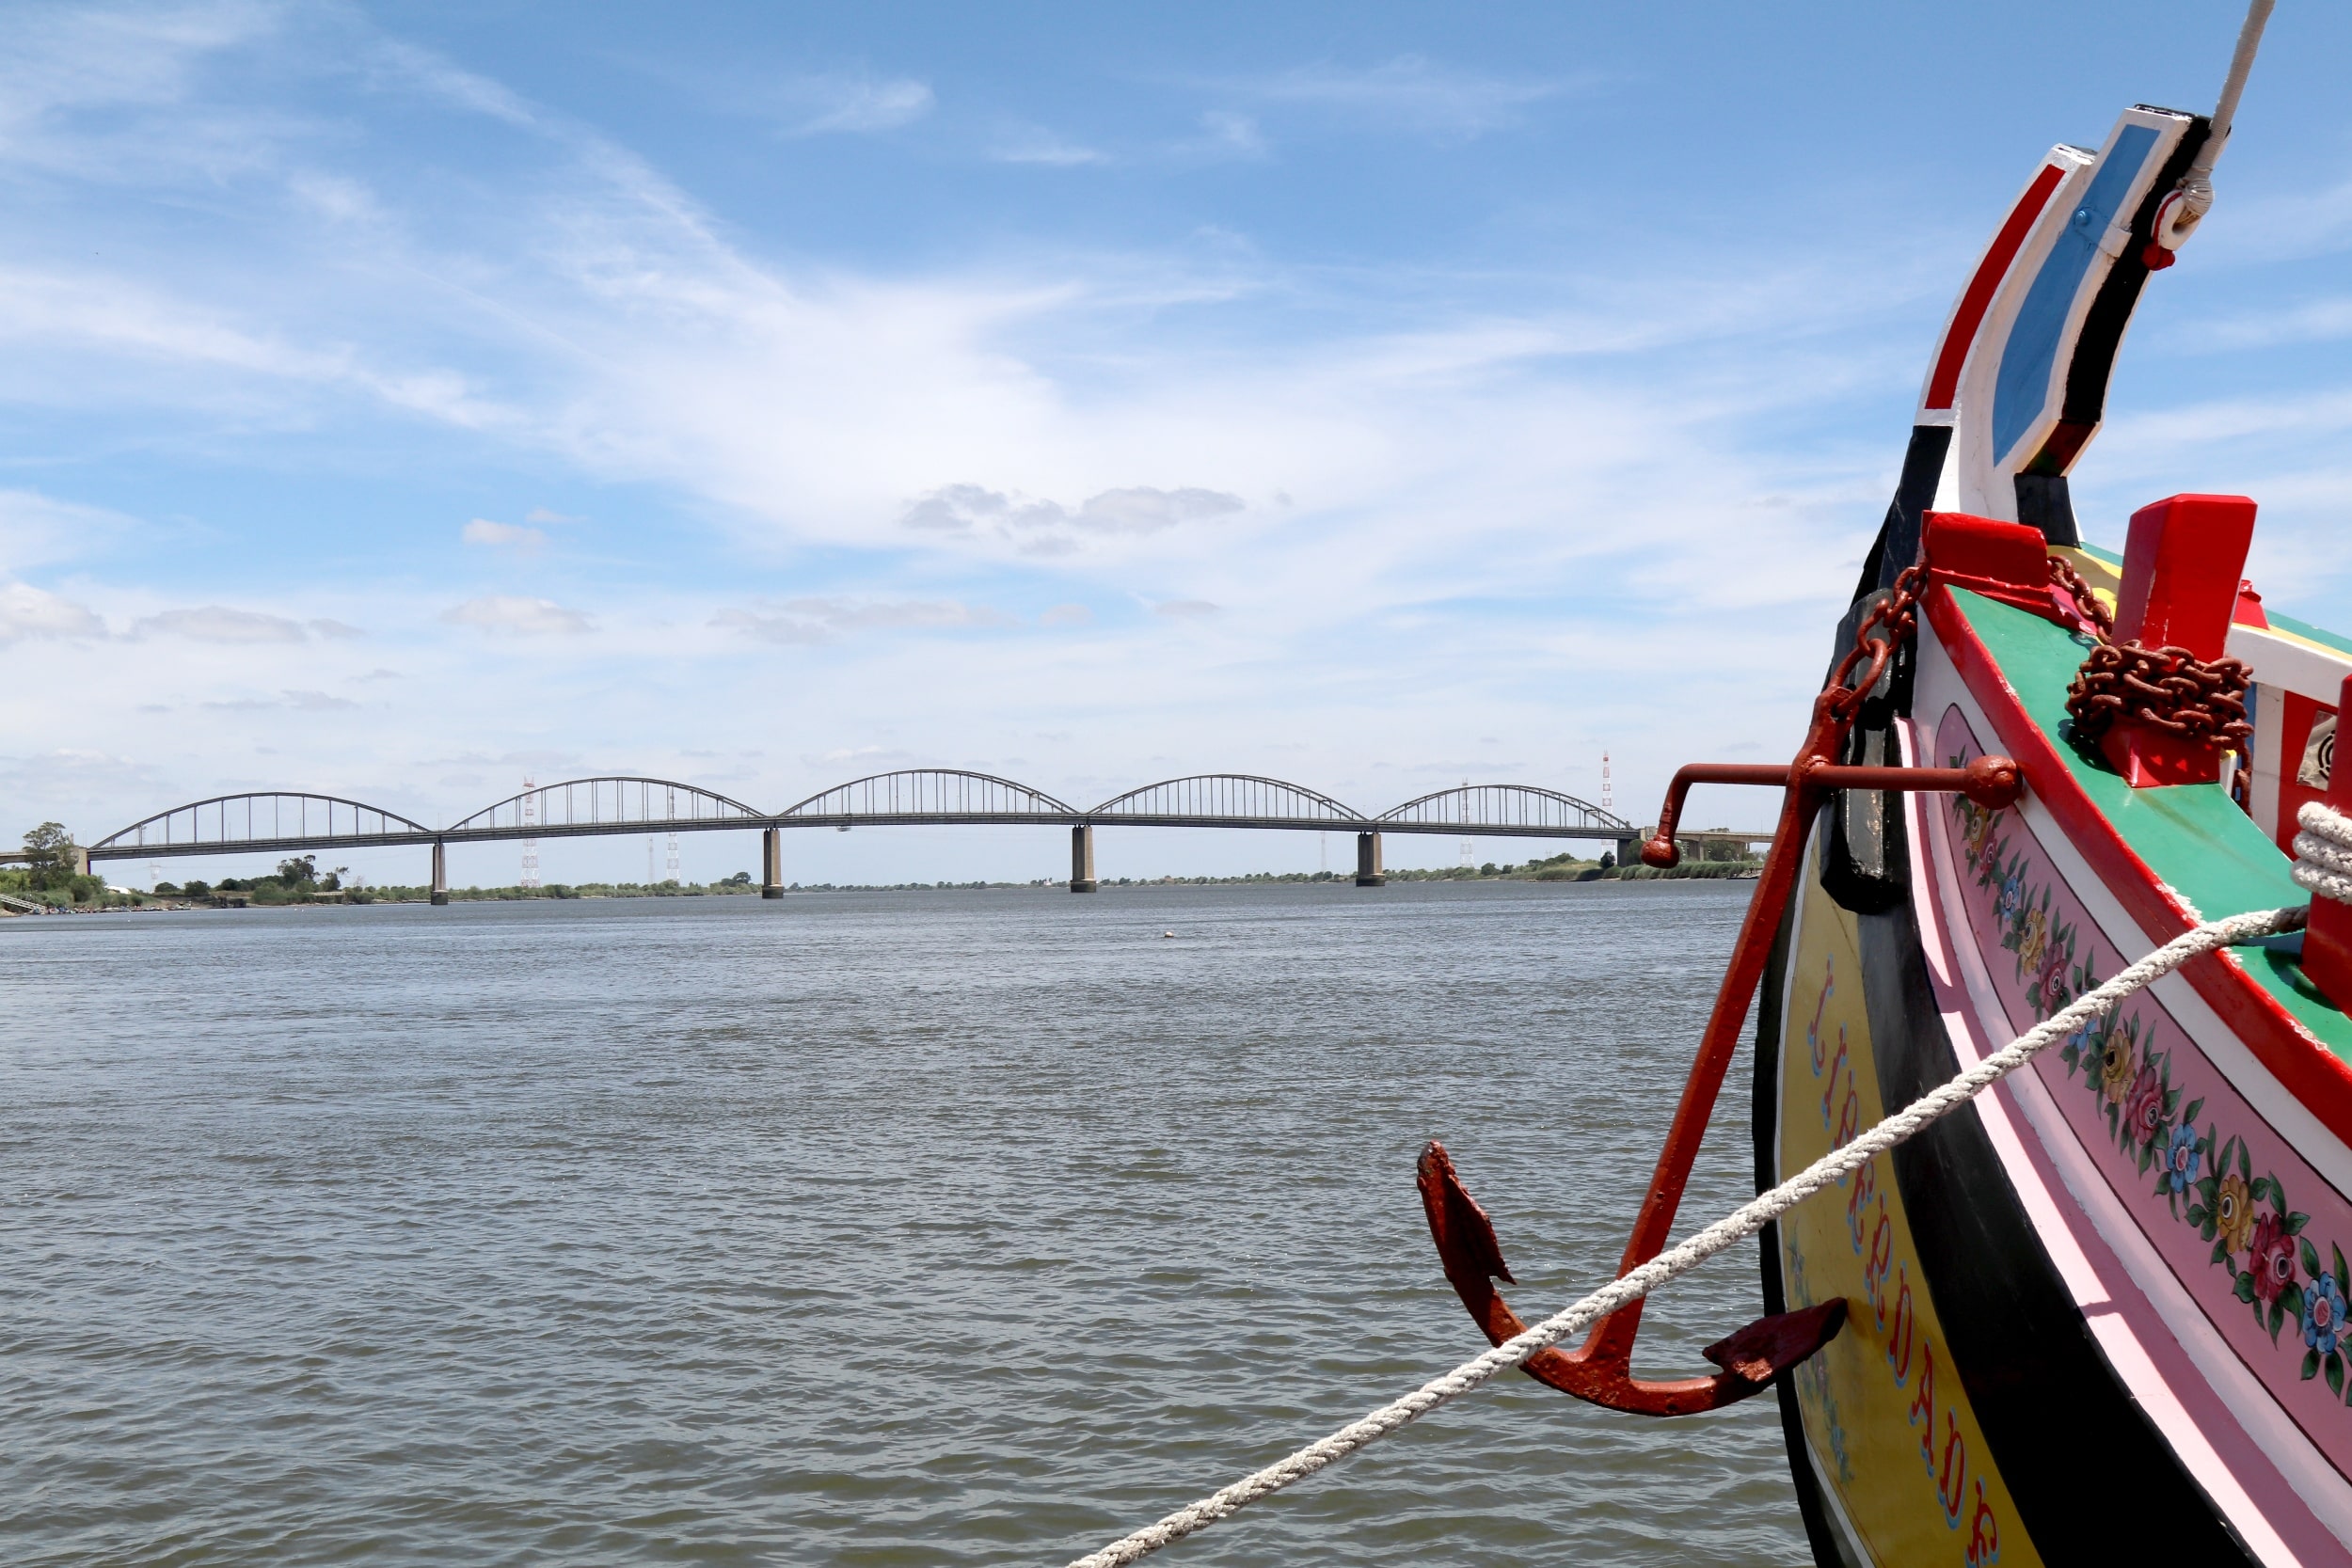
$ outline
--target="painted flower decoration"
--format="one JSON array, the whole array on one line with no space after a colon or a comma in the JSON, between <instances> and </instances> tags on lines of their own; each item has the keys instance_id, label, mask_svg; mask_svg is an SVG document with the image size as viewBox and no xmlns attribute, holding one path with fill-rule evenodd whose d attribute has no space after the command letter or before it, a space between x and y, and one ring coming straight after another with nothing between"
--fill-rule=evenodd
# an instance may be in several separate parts
<instances>
[{"instance_id":1,"label":"painted flower decoration","mask_svg":"<svg viewBox=\"0 0 2352 1568\"><path fill-rule=\"evenodd\" d=\"M2039 972L2044 956L2048 937L2046 914L2043 910L2037 908L2026 911L2024 918L2023 932L2018 949L2019 968L2026 972Z\"/></svg>"},{"instance_id":2,"label":"painted flower decoration","mask_svg":"<svg viewBox=\"0 0 2352 1568\"><path fill-rule=\"evenodd\" d=\"M2251 1287L2257 1299L2265 1306L2274 1305L2296 1278L2295 1242L2279 1216L2265 1212L2254 1221L2251 1233L2249 1268ZM2337 1312L2342 1311L2340 1295Z\"/></svg>"},{"instance_id":3,"label":"painted flower decoration","mask_svg":"<svg viewBox=\"0 0 2352 1568\"><path fill-rule=\"evenodd\" d=\"M2002 883L1997 905L1999 917L2005 925L2014 920L2023 903L2024 894L2022 870L2010 874Z\"/></svg>"},{"instance_id":4,"label":"painted flower decoration","mask_svg":"<svg viewBox=\"0 0 2352 1568\"><path fill-rule=\"evenodd\" d=\"M2153 1065L2143 1064L2131 1085L2124 1109L2125 1123L2135 1143L2147 1143L2157 1133L2162 1120L2165 1094L2161 1078Z\"/></svg>"},{"instance_id":5,"label":"painted flower decoration","mask_svg":"<svg viewBox=\"0 0 2352 1568\"><path fill-rule=\"evenodd\" d=\"M2166 1180L2171 1192L2177 1194L2185 1192L2197 1181L2202 1154L2201 1143L2193 1128L2185 1124L2172 1132L2165 1153Z\"/></svg>"},{"instance_id":6,"label":"painted flower decoration","mask_svg":"<svg viewBox=\"0 0 2352 1568\"><path fill-rule=\"evenodd\" d=\"M2320 1273L2303 1292L2304 1305L2302 1318L2303 1339L2307 1346L2323 1357L2334 1354L2343 1327L2346 1303L2333 1274Z\"/></svg>"},{"instance_id":7,"label":"painted flower decoration","mask_svg":"<svg viewBox=\"0 0 2352 1568\"><path fill-rule=\"evenodd\" d=\"M2110 1028L2106 1037L2101 1059L2101 1085L2103 1099L2109 1105L2121 1104L2133 1082L2133 1048L2129 1037Z\"/></svg>"},{"instance_id":8,"label":"painted flower decoration","mask_svg":"<svg viewBox=\"0 0 2352 1568\"><path fill-rule=\"evenodd\" d=\"M2044 1013L2056 1013L2071 999L2071 988L2068 983L2068 955L2055 948L2048 956L2035 983L2035 998Z\"/></svg>"},{"instance_id":9,"label":"painted flower decoration","mask_svg":"<svg viewBox=\"0 0 2352 1568\"><path fill-rule=\"evenodd\" d=\"M2251 1244L2255 1229L2254 1211L2247 1180L2233 1172L2221 1177L2216 1186L2213 1212L2217 1238L2227 1252L2233 1254L2246 1251Z\"/></svg>"}]
</instances>

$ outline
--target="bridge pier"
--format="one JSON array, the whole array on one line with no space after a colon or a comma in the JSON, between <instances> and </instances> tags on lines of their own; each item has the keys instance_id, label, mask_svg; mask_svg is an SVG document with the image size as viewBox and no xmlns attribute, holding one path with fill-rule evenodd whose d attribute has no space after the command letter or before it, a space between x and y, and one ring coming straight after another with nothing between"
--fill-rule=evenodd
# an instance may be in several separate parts
<instances>
[{"instance_id":1,"label":"bridge pier","mask_svg":"<svg viewBox=\"0 0 2352 1568\"><path fill-rule=\"evenodd\" d=\"M430 903L435 906L445 906L449 903L445 851L445 845L437 839L432 844Z\"/></svg>"},{"instance_id":2,"label":"bridge pier","mask_svg":"<svg viewBox=\"0 0 2352 1568\"><path fill-rule=\"evenodd\" d=\"M1643 837L1619 839L1615 847L1615 863L1619 866L1639 866L1642 863L1640 858Z\"/></svg>"},{"instance_id":3,"label":"bridge pier","mask_svg":"<svg viewBox=\"0 0 2352 1568\"><path fill-rule=\"evenodd\" d=\"M1092 893L1098 890L1091 824L1081 823L1073 827L1073 856L1070 890L1073 893Z\"/></svg>"},{"instance_id":4,"label":"bridge pier","mask_svg":"<svg viewBox=\"0 0 2352 1568\"><path fill-rule=\"evenodd\" d=\"M1358 833L1358 862L1355 880L1358 887L1377 887L1385 885L1385 875L1383 867L1381 835L1375 831Z\"/></svg>"},{"instance_id":5,"label":"bridge pier","mask_svg":"<svg viewBox=\"0 0 2352 1568\"><path fill-rule=\"evenodd\" d=\"M771 825L762 832L762 896L766 899L778 899L784 896L782 878L781 828Z\"/></svg>"}]
</instances>

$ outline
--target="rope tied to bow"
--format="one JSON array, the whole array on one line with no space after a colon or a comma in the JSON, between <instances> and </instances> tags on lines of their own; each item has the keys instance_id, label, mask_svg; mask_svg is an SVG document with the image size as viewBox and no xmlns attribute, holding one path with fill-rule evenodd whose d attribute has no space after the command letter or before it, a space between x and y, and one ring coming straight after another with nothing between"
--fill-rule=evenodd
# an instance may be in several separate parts
<instances>
[{"instance_id":1,"label":"rope tied to bow","mask_svg":"<svg viewBox=\"0 0 2352 1568\"><path fill-rule=\"evenodd\" d=\"M2201 923L2131 965L2014 1040L1736 1211L1524 1332L1264 1468L1072 1562L1067 1568L1122 1568L1386 1437L1444 1403L1473 1390L1548 1346L1569 1338L1749 1237L1807 1197L1827 1188L1980 1094L2059 1039L2199 955L2302 927L2310 911L2299 905ZM2352 895L2352 820L2338 816L2327 831L2344 835L2325 842L2344 854L2344 887Z\"/></svg>"},{"instance_id":2,"label":"rope tied to bow","mask_svg":"<svg viewBox=\"0 0 2352 1568\"><path fill-rule=\"evenodd\" d=\"M2293 875L2297 884L2315 895L2352 905L2352 816L2339 812L2323 801L2313 800L2303 805L2297 813L2298 832L2292 843L2296 858Z\"/></svg>"}]
</instances>

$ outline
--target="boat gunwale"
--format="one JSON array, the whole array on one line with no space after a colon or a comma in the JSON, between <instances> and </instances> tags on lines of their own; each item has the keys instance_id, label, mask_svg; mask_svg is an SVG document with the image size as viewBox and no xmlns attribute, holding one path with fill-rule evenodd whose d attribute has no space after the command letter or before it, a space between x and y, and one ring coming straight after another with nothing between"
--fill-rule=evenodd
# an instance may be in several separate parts
<instances>
[{"instance_id":1,"label":"boat gunwale","mask_svg":"<svg viewBox=\"0 0 2352 1568\"><path fill-rule=\"evenodd\" d=\"M2007 753L2016 760L2028 788L2152 942L2167 941L2197 926L2199 917L2137 852L2089 794L2017 692L1949 586L1934 583L1921 600L1927 618L1965 688L1976 698ZM2191 960L2177 971L2270 1073L2335 1136L2352 1146L2352 1065L2309 1028L2232 953L2225 950Z\"/></svg>"}]
</instances>

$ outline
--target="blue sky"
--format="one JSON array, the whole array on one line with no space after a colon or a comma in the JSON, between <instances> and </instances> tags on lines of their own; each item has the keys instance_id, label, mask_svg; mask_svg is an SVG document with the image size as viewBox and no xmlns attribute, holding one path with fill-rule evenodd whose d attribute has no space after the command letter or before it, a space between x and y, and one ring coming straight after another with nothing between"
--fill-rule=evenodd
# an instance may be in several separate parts
<instances>
[{"instance_id":1,"label":"blue sky","mask_svg":"<svg viewBox=\"0 0 2352 1568\"><path fill-rule=\"evenodd\" d=\"M2239 19L2231 5L1458 7L471 5L12 7L0 93L0 789L24 825L55 816L87 839L176 801L247 787L308 786L445 822L539 777L651 772L779 808L842 779L902 765L976 767L1086 801L1171 773L1233 769L1297 779L1370 812L1460 779L1533 781L1593 797L1604 748L1630 816L1684 759L1780 756L1796 741L1840 596L1886 502L1928 347L1980 243L2046 145L2098 142L2130 102L2209 107ZM2180 489L2245 492L2264 505L2253 570L2272 604L2343 626L2352 418L2352 136L2338 114L2352 14L2288 0L2273 23L2205 230L2151 287L2075 493L2090 535L2115 542L2132 507ZM1057 840L978 832L805 836L799 879L1055 875ZM1106 841L1105 875L1313 866L1311 836ZM550 851L550 875L628 874L643 851L627 844ZM690 877L753 864L734 837L687 843ZM1761 820L1765 801L1726 798L1701 816ZM461 879L511 880L510 855L487 852ZM1454 860L1438 840L1391 847L1391 860Z\"/></svg>"}]
</instances>

